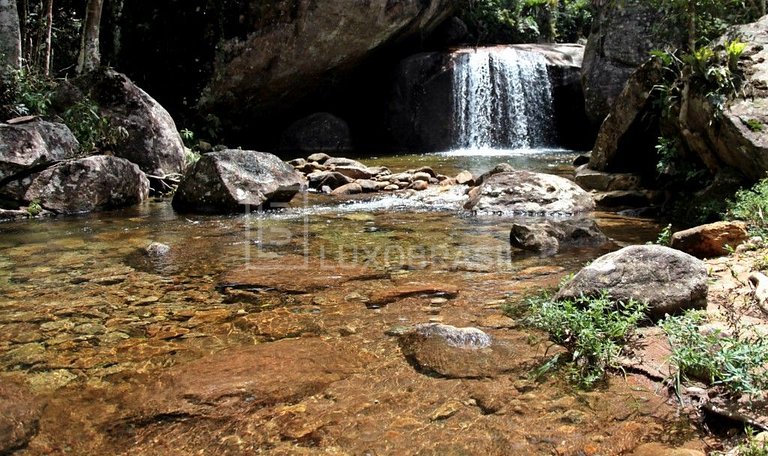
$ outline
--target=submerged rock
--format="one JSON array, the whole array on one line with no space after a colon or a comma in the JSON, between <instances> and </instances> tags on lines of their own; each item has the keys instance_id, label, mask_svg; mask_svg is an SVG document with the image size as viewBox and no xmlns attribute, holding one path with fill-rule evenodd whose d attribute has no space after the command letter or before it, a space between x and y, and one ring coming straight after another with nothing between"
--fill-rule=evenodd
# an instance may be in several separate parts
<instances>
[{"instance_id":1,"label":"submerged rock","mask_svg":"<svg viewBox=\"0 0 768 456\"><path fill-rule=\"evenodd\" d=\"M526 171L513 171L495 174L486 179L484 183L470 192L470 198L463 208L480 213L507 215L570 215L592 211L596 205L590 195L573 182L561 177L557 176Z\"/></svg>"},{"instance_id":2,"label":"submerged rock","mask_svg":"<svg viewBox=\"0 0 768 456\"><path fill-rule=\"evenodd\" d=\"M573 299L583 296L596 296L605 291L615 300L634 300L648 303L650 315L657 318L689 309L704 309L707 303L708 279L706 266L703 262L688 254L666 247L655 245L628 246L627 248L602 256L576 274L573 279L560 289L556 296L557 299Z\"/></svg>"},{"instance_id":3,"label":"submerged rock","mask_svg":"<svg viewBox=\"0 0 768 456\"><path fill-rule=\"evenodd\" d=\"M67 126L63 124L44 121L33 121L14 125L0 124L0 184L11 179L16 175L26 172L38 171L42 168L72 157L77 153L79 146L78 142Z\"/></svg>"},{"instance_id":4,"label":"submerged rock","mask_svg":"<svg viewBox=\"0 0 768 456\"><path fill-rule=\"evenodd\" d=\"M74 214L113 209L139 204L147 199L149 194L149 181L139 167L125 159L109 156L94 156L61 163L31 177L23 193L23 200L27 202L37 202L44 209L60 214Z\"/></svg>"},{"instance_id":5,"label":"submerged rock","mask_svg":"<svg viewBox=\"0 0 768 456\"><path fill-rule=\"evenodd\" d=\"M510 233L510 242L513 247L546 255L553 255L562 249L568 247L593 246L604 244L608 239L599 228L593 219L583 219L569 220L547 220L535 222L521 222L513 224Z\"/></svg>"},{"instance_id":6,"label":"submerged rock","mask_svg":"<svg viewBox=\"0 0 768 456\"><path fill-rule=\"evenodd\" d=\"M497 340L479 329L471 327L462 328L441 324L421 324L392 333L397 336L402 352L415 368L425 374L449 378L492 378L517 369L526 369L535 359L519 355L523 353L530 353L530 345L526 351L517 345L527 343L522 340Z\"/></svg>"},{"instance_id":7,"label":"submerged rock","mask_svg":"<svg viewBox=\"0 0 768 456\"><path fill-rule=\"evenodd\" d=\"M180 183L172 202L174 209L186 212L211 213L232 213L245 211L248 206L254 209L264 205L270 207L277 203L288 203L304 186L304 178L290 166L274 155L268 153L242 150L224 150L203 155L200 159L186 174Z\"/></svg>"},{"instance_id":8,"label":"submerged rock","mask_svg":"<svg viewBox=\"0 0 768 456\"><path fill-rule=\"evenodd\" d=\"M43 404L33 396L29 390L20 383L8 378L1 378L0 383L0 454L10 454L15 450L23 448L36 433L38 428L38 424L43 410Z\"/></svg>"}]
</instances>

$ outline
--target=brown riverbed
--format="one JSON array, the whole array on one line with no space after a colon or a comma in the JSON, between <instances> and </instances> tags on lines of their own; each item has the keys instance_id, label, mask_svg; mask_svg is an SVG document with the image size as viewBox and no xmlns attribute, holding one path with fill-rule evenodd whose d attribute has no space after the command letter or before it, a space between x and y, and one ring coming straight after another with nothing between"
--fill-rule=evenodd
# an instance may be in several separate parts
<instances>
[{"instance_id":1,"label":"brown riverbed","mask_svg":"<svg viewBox=\"0 0 768 456\"><path fill-rule=\"evenodd\" d=\"M134 210L75 218L0 224L0 371L6 390L6 410L27 411L33 423L21 454L593 454L630 454L643 444L660 443L671 448L706 449L706 442L654 383L630 373L593 392L577 391L556 376L537 381L531 373L555 350L541 335L502 315L501 306L552 286L606 249L572 250L547 259L510 252L507 227L497 219L476 219L451 209L450 194L414 203L411 196L374 203L358 202L343 204L320 195L301 199L281 213L226 217L175 215L168 202L154 202ZM461 377L462 360L446 356L438 360L462 378L439 377L409 362L392 332L399 327L428 322L477 327L489 333L509 356L486 374ZM599 224L617 245L654 239L660 226L650 221L598 213ZM169 245L168 255L149 257L142 250L153 241ZM569 156L536 166L566 174ZM445 163L445 173L465 164Z\"/></svg>"}]
</instances>

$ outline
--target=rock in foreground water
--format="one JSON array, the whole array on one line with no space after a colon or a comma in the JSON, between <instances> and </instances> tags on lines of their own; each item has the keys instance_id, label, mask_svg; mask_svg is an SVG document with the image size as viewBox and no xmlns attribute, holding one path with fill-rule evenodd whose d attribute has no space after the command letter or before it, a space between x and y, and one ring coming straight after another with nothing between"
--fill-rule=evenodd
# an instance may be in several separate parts
<instances>
[{"instance_id":1,"label":"rock in foreground water","mask_svg":"<svg viewBox=\"0 0 768 456\"><path fill-rule=\"evenodd\" d=\"M629 246L601 257L583 269L557 293L556 299L572 299L582 296L595 296L605 291L614 299L625 300L634 299L648 304L650 314L656 318L688 309L702 309L706 307L708 286L707 281L707 269L703 262L688 254L666 247L655 245Z\"/></svg>"},{"instance_id":2,"label":"rock in foreground water","mask_svg":"<svg viewBox=\"0 0 768 456\"><path fill-rule=\"evenodd\" d=\"M528 251L539 253L543 255L553 255L565 247L594 246L607 242L607 238L592 219L578 219L566 220L547 220L532 222L519 222L513 224L510 233L510 242L513 247Z\"/></svg>"},{"instance_id":3,"label":"rock in foreground water","mask_svg":"<svg viewBox=\"0 0 768 456\"><path fill-rule=\"evenodd\" d=\"M230 213L243 212L249 207L254 210L261 206L273 207L277 203L288 203L304 186L304 178L291 167L276 156L268 153L242 150L224 150L203 155L197 163L187 173L182 180L173 199L173 209L185 212L208 213Z\"/></svg>"}]
</instances>

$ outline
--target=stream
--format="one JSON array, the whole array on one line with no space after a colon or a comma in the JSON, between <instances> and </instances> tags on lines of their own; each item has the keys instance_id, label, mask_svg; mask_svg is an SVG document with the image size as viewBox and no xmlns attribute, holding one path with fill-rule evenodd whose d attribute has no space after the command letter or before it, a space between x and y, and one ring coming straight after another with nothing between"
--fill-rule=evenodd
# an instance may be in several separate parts
<instances>
[{"instance_id":1,"label":"stream","mask_svg":"<svg viewBox=\"0 0 768 456\"><path fill-rule=\"evenodd\" d=\"M220 217L175 214L168 201L157 200L134 209L76 217L0 223L0 376L26 381L36 398L46 403L36 436L18 454L250 454L629 454L646 441L701 449L705 445L693 426L643 377L629 373L592 392L577 391L557 375L536 379L533 372L553 350L544 336L503 315L502 306L556 286L562 278L598 256L620 246L654 240L661 227L654 221L597 212L597 222L614 244L600 249L573 249L545 259L510 249L508 220L473 217L460 210L465 188L434 188L425 193L357 197L343 201L316 194L296 197L290 206L276 212ZM484 376L438 376L420 370L404 356L392 328L430 322L481 329L508 348L508 360ZM478 175L504 160L519 168L569 176L575 152L551 150L522 152L506 155L453 153L438 155L379 157L362 161L369 166L386 165L395 172L427 165L450 176L465 168ZM152 241L170 246L168 253L152 256L144 251ZM439 361L460 370L463 360L447 357ZM207 401L214 384L223 392Z\"/></svg>"}]
</instances>

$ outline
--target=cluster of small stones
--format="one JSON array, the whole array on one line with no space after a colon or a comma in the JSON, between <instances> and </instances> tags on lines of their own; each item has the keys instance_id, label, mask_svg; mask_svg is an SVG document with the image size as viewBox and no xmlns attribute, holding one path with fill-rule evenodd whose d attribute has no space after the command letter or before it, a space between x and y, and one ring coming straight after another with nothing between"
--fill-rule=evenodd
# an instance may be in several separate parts
<instances>
[{"instance_id":1,"label":"cluster of small stones","mask_svg":"<svg viewBox=\"0 0 768 456\"><path fill-rule=\"evenodd\" d=\"M446 186L460 184L471 185L474 181L473 176L465 170L455 177L451 177L437 173L431 168L427 166L394 174L386 167L369 167L355 160L347 158L335 158L323 153L315 153L306 158L299 158L287 162L304 175L307 179L310 190L339 196L386 191L385 192L409 189L419 191L425 190L431 185L437 185Z\"/></svg>"}]
</instances>

